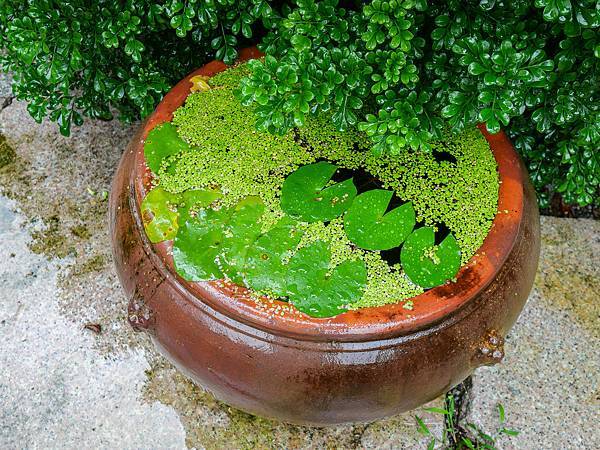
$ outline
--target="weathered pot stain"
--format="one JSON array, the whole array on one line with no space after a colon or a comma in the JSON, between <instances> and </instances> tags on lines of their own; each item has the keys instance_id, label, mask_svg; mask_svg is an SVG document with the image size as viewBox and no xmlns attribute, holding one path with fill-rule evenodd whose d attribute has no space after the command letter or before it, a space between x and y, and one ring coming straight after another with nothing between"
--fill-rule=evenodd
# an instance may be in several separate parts
<instances>
[{"instance_id":1,"label":"weathered pot stain","mask_svg":"<svg viewBox=\"0 0 600 450\"><path fill-rule=\"evenodd\" d=\"M477 347L477 351L474 356L474 358L479 364L486 365L492 365L501 362L504 357L504 339L497 330L490 330L479 343Z\"/></svg>"},{"instance_id":2,"label":"weathered pot stain","mask_svg":"<svg viewBox=\"0 0 600 450\"><path fill-rule=\"evenodd\" d=\"M468 285L475 286L479 285L481 280L481 276L478 271L474 269L473 265L468 265L460 272L461 282ZM459 295L461 287L460 288L456 281L451 281L443 285L438 287L437 290L441 297L450 297L455 295Z\"/></svg>"}]
</instances>

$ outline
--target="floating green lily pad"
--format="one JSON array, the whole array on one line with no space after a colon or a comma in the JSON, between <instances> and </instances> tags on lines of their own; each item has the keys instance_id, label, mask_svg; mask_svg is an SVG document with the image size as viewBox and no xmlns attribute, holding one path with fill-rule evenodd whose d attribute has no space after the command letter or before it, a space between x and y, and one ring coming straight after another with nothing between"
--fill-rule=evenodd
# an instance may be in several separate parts
<instances>
[{"instance_id":1,"label":"floating green lily pad","mask_svg":"<svg viewBox=\"0 0 600 450\"><path fill-rule=\"evenodd\" d=\"M172 194L157 186L149 192L142 201L141 208L142 221L147 236L152 243L156 243L175 238L178 230L178 205L182 198L178 195Z\"/></svg>"},{"instance_id":2,"label":"floating green lily pad","mask_svg":"<svg viewBox=\"0 0 600 450\"><path fill-rule=\"evenodd\" d=\"M216 261L221 249L221 245L224 239L224 225L229 219L231 212L227 207L216 210L206 208L196 211L184 211L181 216L179 230L173 242L173 258L175 268L178 274L188 281L203 281L222 278L223 274Z\"/></svg>"},{"instance_id":3,"label":"floating green lily pad","mask_svg":"<svg viewBox=\"0 0 600 450\"><path fill-rule=\"evenodd\" d=\"M145 197L142 202L141 208L142 212L142 220L146 234L152 243L156 243L172 239L176 236L178 229L179 210L181 207L190 208L193 206L200 207L207 206L220 197L220 193L215 191L193 190L186 191L182 194L172 194L157 186L149 192Z\"/></svg>"},{"instance_id":4,"label":"floating green lily pad","mask_svg":"<svg viewBox=\"0 0 600 450\"><path fill-rule=\"evenodd\" d=\"M163 159L171 155L173 155L185 150L189 151L190 147L179 135L175 126L168 122L156 126L149 132L144 145L144 154L146 163L155 174L159 171Z\"/></svg>"},{"instance_id":5,"label":"floating green lily pad","mask_svg":"<svg viewBox=\"0 0 600 450\"><path fill-rule=\"evenodd\" d=\"M290 302L299 310L313 317L330 317L344 312L348 305L361 298L367 283L367 273L364 261L357 260L344 262L335 267L329 276L327 276L330 259L330 252L326 243L322 241L317 241L298 250L290 261L288 270L287 285Z\"/></svg>"},{"instance_id":6,"label":"floating green lily pad","mask_svg":"<svg viewBox=\"0 0 600 450\"><path fill-rule=\"evenodd\" d=\"M188 211L194 212L201 208L204 208L209 206L214 202L219 199L224 195L218 191L206 190L201 190L191 189L180 194L182 199L183 205L186 209Z\"/></svg>"},{"instance_id":7,"label":"floating green lily pad","mask_svg":"<svg viewBox=\"0 0 600 450\"><path fill-rule=\"evenodd\" d=\"M393 191L375 189L362 193L356 197L344 217L344 229L349 239L359 247L368 250L387 250L399 246L413 230L416 221L414 208L411 203L406 203L394 209L386 214L385 212L393 195Z\"/></svg>"},{"instance_id":8,"label":"floating green lily pad","mask_svg":"<svg viewBox=\"0 0 600 450\"><path fill-rule=\"evenodd\" d=\"M401 251L401 263L406 274L412 282L424 288L430 288L441 285L456 275L460 267L461 259L460 249L457 241L451 233L440 244L435 246L435 235L433 227L423 227L415 230L406 240Z\"/></svg>"},{"instance_id":9,"label":"floating green lily pad","mask_svg":"<svg viewBox=\"0 0 600 450\"><path fill-rule=\"evenodd\" d=\"M297 228L297 222L285 215L275 226L256 240L254 244L248 251L246 259L245 272L246 285L256 290L267 292L273 295L282 297L287 296L287 276L288 266L285 264L299 243L303 232Z\"/></svg>"},{"instance_id":10,"label":"floating green lily pad","mask_svg":"<svg viewBox=\"0 0 600 450\"><path fill-rule=\"evenodd\" d=\"M239 201L233 210L229 219L223 226L223 240L221 246L221 251L218 257L218 261L221 269L230 279L237 283L241 283L244 280L242 275L246 256L248 250L259 236L261 231L261 224L260 220L264 210L264 203L259 197L253 196L249 196Z\"/></svg>"},{"instance_id":11,"label":"floating green lily pad","mask_svg":"<svg viewBox=\"0 0 600 450\"><path fill-rule=\"evenodd\" d=\"M351 204L357 192L352 178L325 188L327 184L337 169L335 165L323 161L301 167L287 177L283 184L281 194L281 209L291 216L307 222L328 221L340 216Z\"/></svg>"}]
</instances>

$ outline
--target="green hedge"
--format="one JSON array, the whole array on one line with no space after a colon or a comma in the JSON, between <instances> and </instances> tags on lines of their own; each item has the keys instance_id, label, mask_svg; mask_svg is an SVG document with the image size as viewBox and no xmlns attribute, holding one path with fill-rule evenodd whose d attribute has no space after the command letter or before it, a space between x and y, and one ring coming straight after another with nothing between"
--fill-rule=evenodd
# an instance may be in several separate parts
<instances>
[{"instance_id":1,"label":"green hedge","mask_svg":"<svg viewBox=\"0 0 600 450\"><path fill-rule=\"evenodd\" d=\"M30 114L40 122L46 115L58 122L62 133L68 134L71 124L80 124L85 116L108 120L115 112L126 121L149 114L169 87L191 69L214 57L232 62L239 47L258 40L269 57L253 65L253 74L242 83L239 94L245 104L254 105L258 118L258 128L280 133L303 123L307 115L327 113L339 129L357 127L371 136L374 152L396 154L402 151L429 151L429 143L449 127L457 131L483 120L492 132L505 127L526 161L544 207L553 192L560 192L567 203L590 204L600 202L600 114L599 110L600 10L596 0L431 1L419 0L364 1L308 0L273 2L259 0L96 1L6 0L0 4L0 65L15 74L14 91L18 98L28 101Z\"/></svg>"}]
</instances>

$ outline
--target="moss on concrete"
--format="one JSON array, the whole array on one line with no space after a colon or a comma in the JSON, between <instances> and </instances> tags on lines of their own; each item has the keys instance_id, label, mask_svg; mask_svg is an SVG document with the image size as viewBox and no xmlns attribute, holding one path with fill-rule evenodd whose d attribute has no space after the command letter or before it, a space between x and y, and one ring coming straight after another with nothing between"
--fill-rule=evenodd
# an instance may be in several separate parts
<instances>
[{"instance_id":1,"label":"moss on concrete","mask_svg":"<svg viewBox=\"0 0 600 450\"><path fill-rule=\"evenodd\" d=\"M15 162L16 158L16 153L14 149L9 145L4 135L0 134L0 170L9 165Z\"/></svg>"},{"instance_id":2,"label":"moss on concrete","mask_svg":"<svg viewBox=\"0 0 600 450\"><path fill-rule=\"evenodd\" d=\"M72 226L70 230L73 235L82 239L88 239L92 235L91 234L88 229L85 225L80 224L73 227Z\"/></svg>"},{"instance_id":3,"label":"moss on concrete","mask_svg":"<svg viewBox=\"0 0 600 450\"><path fill-rule=\"evenodd\" d=\"M544 231L541 242L540 269L537 273L535 287L539 291L541 299L551 308L561 314L567 313L571 316L595 338L600 338L600 303L597 298L600 290L600 255L597 250L598 245L594 243L600 235L600 222L588 219L576 220L542 216L541 223Z\"/></svg>"},{"instance_id":4,"label":"moss on concrete","mask_svg":"<svg viewBox=\"0 0 600 450\"><path fill-rule=\"evenodd\" d=\"M60 219L56 214L47 218L42 229L34 231L32 234L32 241L29 248L35 253L62 258L74 253L74 248L70 245L68 237L61 232Z\"/></svg>"},{"instance_id":5,"label":"moss on concrete","mask_svg":"<svg viewBox=\"0 0 600 450\"><path fill-rule=\"evenodd\" d=\"M74 266L69 276L80 276L101 271L105 267L107 262L105 256L101 254L97 254L92 256L80 263Z\"/></svg>"},{"instance_id":6,"label":"moss on concrete","mask_svg":"<svg viewBox=\"0 0 600 450\"><path fill-rule=\"evenodd\" d=\"M497 210L498 180L495 161L486 141L477 129L468 130L457 136L447 135L443 141L434 143L432 153L408 151L395 157L376 157L369 150L370 145L367 136L357 131L338 132L327 117L310 118L304 127L290 131L282 136L260 133L254 127L256 117L236 100L232 91L247 69L242 65L211 78L212 90L191 94L184 105L175 112L173 122L177 127L181 137L192 146L192 150L168 157L163 161L159 174L159 183L165 190L176 193L192 188L218 188L226 195L224 202L228 207L247 195L259 195L267 206L262 225L265 232L283 216L279 203L280 189L286 176L300 166L324 159L347 169L363 169L376 176L384 188L393 190L401 200L412 202L419 222L429 226L445 225L456 237L462 252L462 264L466 263L482 244ZM398 265L389 266L378 252L367 252L356 248L346 237L341 219L325 223L306 224L301 246L319 239L328 241L332 255L332 266L348 259L362 258L367 263L368 283L363 299L350 306L355 308L396 302L420 294L423 289L411 283Z\"/></svg>"}]
</instances>

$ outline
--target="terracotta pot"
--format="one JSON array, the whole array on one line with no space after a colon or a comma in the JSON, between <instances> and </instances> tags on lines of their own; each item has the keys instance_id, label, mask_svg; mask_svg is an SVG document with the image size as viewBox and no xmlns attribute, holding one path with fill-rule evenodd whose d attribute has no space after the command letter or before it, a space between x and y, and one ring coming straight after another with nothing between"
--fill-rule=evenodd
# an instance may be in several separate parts
<instances>
[{"instance_id":1,"label":"terracotta pot","mask_svg":"<svg viewBox=\"0 0 600 450\"><path fill-rule=\"evenodd\" d=\"M469 263L460 270L456 282L430 290L414 299L414 309L410 311L397 304L348 312L329 319L318 319L296 314L273 315L256 307L245 289L230 285L221 288L214 282L190 283L176 275L169 252L170 243L151 244L145 235L140 217L140 203L146 192L151 175L144 162L143 145L147 133L157 124L171 120L173 111L183 103L190 90L189 77L200 74L210 76L227 68L222 62L212 62L189 76L172 89L134 137L122 158L113 183L110 201L110 220L114 257L121 282L130 299L129 320L134 329L149 331L159 349L188 376L225 402L248 412L293 423L318 425L370 421L414 408L438 396L465 378L478 366L500 362L503 356L503 339L522 309L532 286L539 256L539 218L535 195L523 164L504 133L490 135L481 127L497 161L501 180L498 213L483 245ZM244 60L255 56L257 52L251 49L241 53Z\"/></svg>"}]
</instances>

